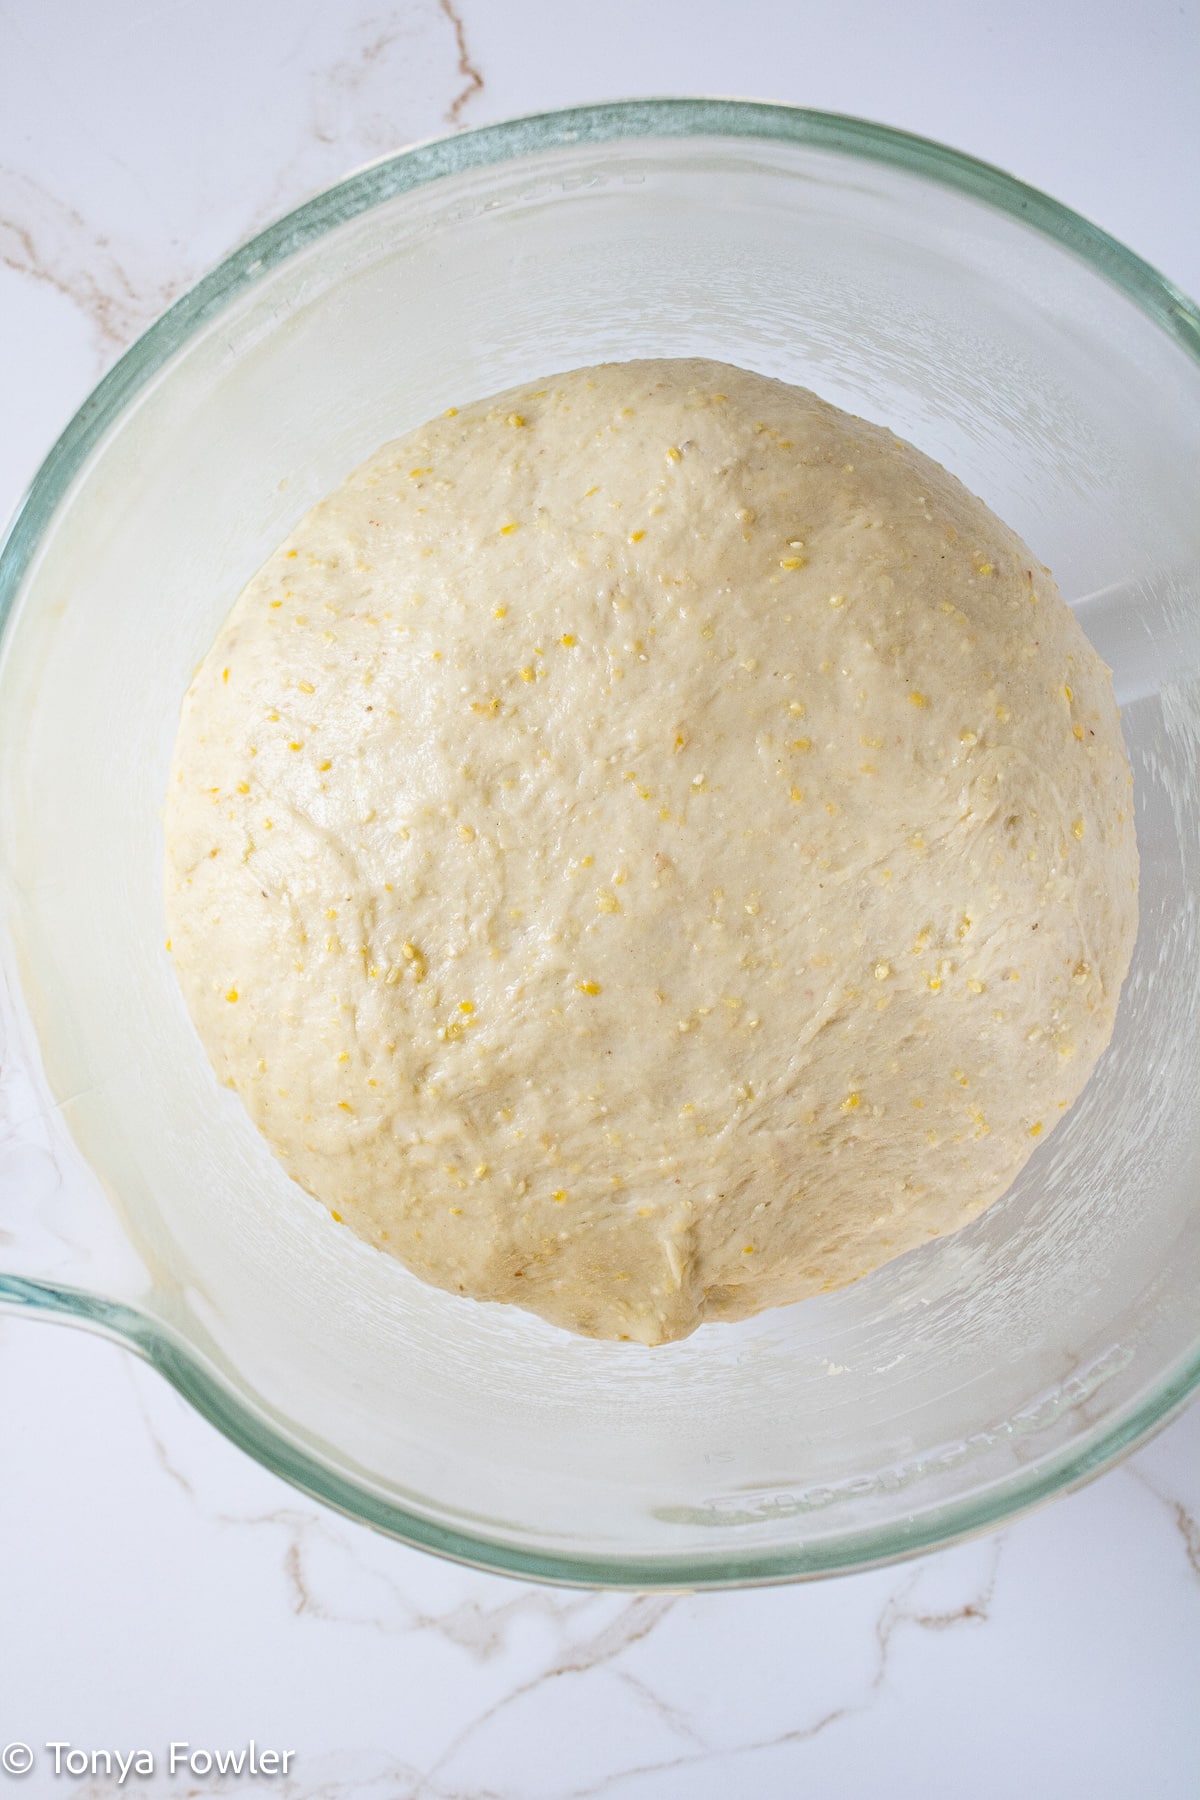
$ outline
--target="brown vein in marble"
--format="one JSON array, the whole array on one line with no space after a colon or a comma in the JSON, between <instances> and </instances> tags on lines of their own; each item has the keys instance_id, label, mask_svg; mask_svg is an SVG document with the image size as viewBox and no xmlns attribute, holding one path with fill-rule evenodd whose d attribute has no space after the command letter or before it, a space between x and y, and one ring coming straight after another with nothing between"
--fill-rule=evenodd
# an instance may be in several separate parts
<instances>
[{"instance_id":1,"label":"brown vein in marble","mask_svg":"<svg viewBox=\"0 0 1200 1800\"><path fill-rule=\"evenodd\" d=\"M152 1453L167 1476L191 1499L203 1517L220 1527L273 1526L288 1534L281 1565L289 1588L291 1612L323 1622L361 1626L386 1636L409 1631L430 1631L484 1664L507 1650L512 1625L524 1617L539 1616L561 1631L596 1603L594 1593L523 1586L492 1607L470 1599L437 1614L418 1608L393 1578L376 1568L370 1571L371 1578L393 1605L396 1617L389 1621L382 1610L358 1615L334 1608L321 1598L306 1562L313 1542L323 1542L337 1553L353 1558L353 1546L326 1514L287 1507L243 1514L205 1507L192 1481L176 1463L154 1421L138 1384L145 1371L130 1359L125 1365Z\"/></svg>"},{"instance_id":2,"label":"brown vein in marble","mask_svg":"<svg viewBox=\"0 0 1200 1800\"><path fill-rule=\"evenodd\" d=\"M1154 1481L1135 1463L1124 1464L1125 1471L1148 1492L1170 1513L1183 1543L1185 1554L1192 1572L1200 1579L1200 1522L1181 1501L1162 1491Z\"/></svg>"},{"instance_id":3,"label":"brown vein in marble","mask_svg":"<svg viewBox=\"0 0 1200 1800\"><path fill-rule=\"evenodd\" d=\"M425 137L435 129L439 115L426 110L423 88L419 105L412 88L410 71L402 67L387 72L388 53L418 41L427 30L431 46L436 34L439 62L444 39L443 22L450 23L457 62L447 74L447 87L456 75L465 85L440 111L441 121L457 125L463 108L485 83L471 56L462 19L444 0L435 0L417 33L407 10L395 11L385 21L373 16L360 20L354 30L366 39L330 64L310 72L305 139L278 171L245 223L241 238L243 242L323 185L343 175L347 164L395 152L411 140ZM315 144L323 154L317 170L309 164L309 146ZM338 152L337 163L323 157L326 150ZM371 82L377 85L376 103L372 105Z\"/></svg>"},{"instance_id":4,"label":"brown vein in marble","mask_svg":"<svg viewBox=\"0 0 1200 1800\"><path fill-rule=\"evenodd\" d=\"M241 241L345 169L345 162L390 151L433 127L435 116L421 104L409 120L396 115L397 94L406 92L387 65L388 54L410 42L423 41L433 48L441 38L441 20L450 26L456 60L453 72L461 84L442 113L446 122L458 127L467 104L484 88L484 77L471 53L464 21L452 0L438 0L416 30L410 10L395 7L383 20L371 16L355 27L366 41L310 78L308 139L338 157L330 166L307 167L302 146L277 173L260 206L248 213L229 241ZM117 241L115 236L90 224L81 212L17 170L0 168L0 264L61 295L79 310L92 327L99 362L106 363L148 325L195 278L196 269L178 265L166 246ZM380 91L377 107L363 104L371 79Z\"/></svg>"},{"instance_id":5,"label":"brown vein in marble","mask_svg":"<svg viewBox=\"0 0 1200 1800\"><path fill-rule=\"evenodd\" d=\"M108 235L94 230L77 209L61 201L25 175L0 168L0 264L55 291L76 306L92 325L98 351L106 361L144 328L185 285L186 276L166 280L136 275Z\"/></svg>"},{"instance_id":6,"label":"brown vein in marble","mask_svg":"<svg viewBox=\"0 0 1200 1800\"><path fill-rule=\"evenodd\" d=\"M456 127L460 124L462 111L474 96L485 88L484 77L472 58L468 46L464 21L449 0L438 0L440 10L450 24L454 34L458 57L458 72L464 81L464 85L447 110L446 117L448 122Z\"/></svg>"},{"instance_id":7,"label":"brown vein in marble","mask_svg":"<svg viewBox=\"0 0 1200 1800\"><path fill-rule=\"evenodd\" d=\"M548 1684L604 1671L633 1695L646 1712L689 1746L680 1754L614 1770L596 1783L563 1792L559 1800L598 1800L613 1786L636 1777L682 1772L699 1764L741 1758L806 1742L866 1711L886 1685L898 1634L908 1629L937 1633L984 1624L990 1615L1003 1541L995 1538L989 1576L978 1591L957 1608L918 1610L912 1600L923 1571L918 1567L889 1598L875 1622L876 1664L863 1695L788 1730L725 1746L710 1744L689 1717L640 1674L618 1665L628 1651L651 1636L680 1603L682 1595L637 1595L534 1675L517 1684L461 1728L423 1773L399 1762L389 1771L389 1800L463 1800L456 1783L443 1779L457 1756L504 1713ZM347 1614L321 1598L308 1565L314 1543L323 1542L342 1555L354 1553L324 1516L286 1508L252 1515L204 1511L220 1525L274 1525L288 1534L282 1567L291 1592L293 1613L325 1622L362 1625L386 1635L408 1630L430 1631L483 1662L506 1650L513 1621L533 1613L548 1619L560 1633L578 1623L605 1597L527 1587L494 1608L470 1600L437 1615L418 1608L389 1576L373 1568L371 1578L387 1596L396 1616L389 1622L382 1608L367 1616ZM154 1454L170 1479L199 1503L194 1486L174 1462L139 1393L138 1399ZM305 1800L339 1800L340 1782L305 1789ZM506 1789L473 1790L470 1800L506 1800Z\"/></svg>"},{"instance_id":8,"label":"brown vein in marble","mask_svg":"<svg viewBox=\"0 0 1200 1800\"><path fill-rule=\"evenodd\" d=\"M617 1769L596 1783L562 1792L555 1800L598 1800L610 1788L635 1778L684 1771L701 1763L713 1764L810 1741L837 1723L865 1713L886 1684L895 1635L904 1625L935 1632L987 1622L995 1589L1003 1541L999 1535L993 1542L992 1565L987 1579L978 1593L961 1606L944 1611L914 1612L907 1603L922 1574L919 1567L885 1606L876 1625L877 1660L875 1669L863 1700L832 1708L811 1722L783 1732L727 1746L706 1746L683 1755ZM417 1791L424 1800L459 1800L450 1790L423 1787ZM431 1767L430 1776L443 1765L460 1742L470 1733L460 1734L460 1739ZM505 1795L474 1795L471 1800L506 1800ZM508 1700L501 1700L490 1711L491 1716L504 1709ZM537 1680L524 1684L524 1692L538 1685ZM475 1723L482 1725L488 1713Z\"/></svg>"},{"instance_id":9,"label":"brown vein in marble","mask_svg":"<svg viewBox=\"0 0 1200 1800\"><path fill-rule=\"evenodd\" d=\"M355 116L361 112L363 91L376 66L385 60L388 52L411 36L409 24L397 18L380 30L376 18L363 19L358 29L374 34L352 52L312 75L310 98L312 138L320 144L333 146L345 143L356 129L365 140L363 148L395 149L405 132L394 124L389 113L386 126ZM327 117L327 110L332 104L335 117ZM347 116L337 117L343 110Z\"/></svg>"},{"instance_id":10,"label":"brown vein in marble","mask_svg":"<svg viewBox=\"0 0 1200 1800\"><path fill-rule=\"evenodd\" d=\"M419 1792L442 1799L446 1790L428 1785L464 1746L496 1718L531 1693L568 1675L590 1673L611 1663L631 1647L649 1636L680 1601L681 1596L642 1594L626 1602L619 1614L568 1654L510 1690L464 1726L429 1767ZM649 1700L655 1711L663 1712L662 1701L639 1678L631 1678L638 1692ZM689 1735L699 1742L698 1734L689 1726ZM491 1800L491 1796L481 1795L478 1800Z\"/></svg>"}]
</instances>

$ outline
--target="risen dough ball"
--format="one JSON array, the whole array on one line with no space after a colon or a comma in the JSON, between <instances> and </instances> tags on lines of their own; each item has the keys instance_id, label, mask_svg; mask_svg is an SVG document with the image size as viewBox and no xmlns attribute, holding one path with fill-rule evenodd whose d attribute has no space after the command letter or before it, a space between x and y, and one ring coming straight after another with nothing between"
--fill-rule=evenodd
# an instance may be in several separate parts
<instances>
[{"instance_id":1,"label":"risen dough ball","mask_svg":"<svg viewBox=\"0 0 1200 1800\"><path fill-rule=\"evenodd\" d=\"M184 707L166 814L169 930L183 991L210 1057L295 1178L347 1227L434 1283L469 1296L517 1303L584 1334L656 1343L841 1285L973 1217L1003 1192L1078 1093L1108 1039L1136 928L1136 859L1128 770L1109 678L1043 566L948 473L893 436L789 386L709 361L657 361L584 369L447 415L381 450L308 515L248 585L195 679Z\"/></svg>"}]
</instances>

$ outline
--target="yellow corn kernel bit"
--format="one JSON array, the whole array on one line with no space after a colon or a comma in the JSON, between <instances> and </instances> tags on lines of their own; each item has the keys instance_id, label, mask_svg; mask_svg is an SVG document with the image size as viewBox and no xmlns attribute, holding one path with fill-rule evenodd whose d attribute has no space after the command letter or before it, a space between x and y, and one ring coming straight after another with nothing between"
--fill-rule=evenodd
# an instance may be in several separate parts
<instances>
[{"instance_id":1,"label":"yellow corn kernel bit","mask_svg":"<svg viewBox=\"0 0 1200 1800\"><path fill-rule=\"evenodd\" d=\"M974 731L968 728L963 728L959 734L959 741L969 747L973 746L978 743L978 734Z\"/></svg>"},{"instance_id":2,"label":"yellow corn kernel bit","mask_svg":"<svg viewBox=\"0 0 1200 1800\"><path fill-rule=\"evenodd\" d=\"M939 991L942 985L941 979L935 976L931 976L927 978L927 985L930 991L936 992Z\"/></svg>"},{"instance_id":3,"label":"yellow corn kernel bit","mask_svg":"<svg viewBox=\"0 0 1200 1800\"><path fill-rule=\"evenodd\" d=\"M169 937L165 941L165 947L168 952L172 950L172 941Z\"/></svg>"},{"instance_id":4,"label":"yellow corn kernel bit","mask_svg":"<svg viewBox=\"0 0 1200 1800\"><path fill-rule=\"evenodd\" d=\"M250 792L249 784L244 780L237 783L237 792L244 795Z\"/></svg>"},{"instance_id":5,"label":"yellow corn kernel bit","mask_svg":"<svg viewBox=\"0 0 1200 1800\"><path fill-rule=\"evenodd\" d=\"M319 766L319 772L326 772L330 770L332 766L331 760L324 760Z\"/></svg>"},{"instance_id":6,"label":"yellow corn kernel bit","mask_svg":"<svg viewBox=\"0 0 1200 1800\"><path fill-rule=\"evenodd\" d=\"M236 1003L239 998L239 993L236 987L232 987L224 993L226 1001L230 1003Z\"/></svg>"},{"instance_id":7,"label":"yellow corn kernel bit","mask_svg":"<svg viewBox=\"0 0 1200 1800\"><path fill-rule=\"evenodd\" d=\"M524 666L519 671L520 678L523 682L532 683L535 679L535 672L531 666Z\"/></svg>"},{"instance_id":8,"label":"yellow corn kernel bit","mask_svg":"<svg viewBox=\"0 0 1200 1800\"><path fill-rule=\"evenodd\" d=\"M1068 703L1073 702L1074 697L1073 690L1069 684L1063 684L1062 691L1063 696Z\"/></svg>"},{"instance_id":9,"label":"yellow corn kernel bit","mask_svg":"<svg viewBox=\"0 0 1200 1800\"><path fill-rule=\"evenodd\" d=\"M667 461L678 464L682 459L682 451L677 447L672 446L667 449L665 453Z\"/></svg>"},{"instance_id":10,"label":"yellow corn kernel bit","mask_svg":"<svg viewBox=\"0 0 1200 1800\"><path fill-rule=\"evenodd\" d=\"M1038 1137L1043 1131L1043 1122L1039 1121L1030 1126L1028 1134L1032 1137Z\"/></svg>"},{"instance_id":11,"label":"yellow corn kernel bit","mask_svg":"<svg viewBox=\"0 0 1200 1800\"><path fill-rule=\"evenodd\" d=\"M596 906L597 910L604 913L613 914L620 911L620 904L616 897L603 889L599 889L596 894Z\"/></svg>"},{"instance_id":12,"label":"yellow corn kernel bit","mask_svg":"<svg viewBox=\"0 0 1200 1800\"><path fill-rule=\"evenodd\" d=\"M874 966L874 978L881 981L888 979L892 972L890 964L885 961L878 961Z\"/></svg>"},{"instance_id":13,"label":"yellow corn kernel bit","mask_svg":"<svg viewBox=\"0 0 1200 1800\"><path fill-rule=\"evenodd\" d=\"M847 1112L855 1110L861 1105L861 1093L857 1091L852 1091L846 1095L840 1104L840 1109Z\"/></svg>"},{"instance_id":14,"label":"yellow corn kernel bit","mask_svg":"<svg viewBox=\"0 0 1200 1800\"><path fill-rule=\"evenodd\" d=\"M460 824L458 827L458 834L463 841L468 842L474 841L477 835L474 827L468 824Z\"/></svg>"},{"instance_id":15,"label":"yellow corn kernel bit","mask_svg":"<svg viewBox=\"0 0 1200 1800\"><path fill-rule=\"evenodd\" d=\"M927 697L919 691L914 690L909 692L908 699L910 704L918 708L923 708L927 707L928 703Z\"/></svg>"},{"instance_id":16,"label":"yellow corn kernel bit","mask_svg":"<svg viewBox=\"0 0 1200 1800\"><path fill-rule=\"evenodd\" d=\"M227 666L222 673L222 680L224 683L228 683L230 670Z\"/></svg>"},{"instance_id":17,"label":"yellow corn kernel bit","mask_svg":"<svg viewBox=\"0 0 1200 1800\"><path fill-rule=\"evenodd\" d=\"M792 802L798 804L803 802L804 798L804 792L800 787L793 785L789 788L789 797Z\"/></svg>"},{"instance_id":18,"label":"yellow corn kernel bit","mask_svg":"<svg viewBox=\"0 0 1200 1800\"><path fill-rule=\"evenodd\" d=\"M348 1101L338 1101L338 1108L348 1113L353 1113L353 1107Z\"/></svg>"},{"instance_id":19,"label":"yellow corn kernel bit","mask_svg":"<svg viewBox=\"0 0 1200 1800\"><path fill-rule=\"evenodd\" d=\"M301 681L297 685L300 692L310 695L315 692L313 684L307 681Z\"/></svg>"},{"instance_id":20,"label":"yellow corn kernel bit","mask_svg":"<svg viewBox=\"0 0 1200 1800\"><path fill-rule=\"evenodd\" d=\"M743 1246L742 1255L750 1255L755 1254L755 1246L752 1244Z\"/></svg>"},{"instance_id":21,"label":"yellow corn kernel bit","mask_svg":"<svg viewBox=\"0 0 1200 1800\"><path fill-rule=\"evenodd\" d=\"M845 604L846 600L846 595L842 594L831 594L828 598L828 602L831 607L839 608Z\"/></svg>"},{"instance_id":22,"label":"yellow corn kernel bit","mask_svg":"<svg viewBox=\"0 0 1200 1800\"><path fill-rule=\"evenodd\" d=\"M557 1204L561 1204L565 1203L568 1197L566 1190L558 1189L553 1192L552 1197L553 1201Z\"/></svg>"},{"instance_id":23,"label":"yellow corn kernel bit","mask_svg":"<svg viewBox=\"0 0 1200 1800\"><path fill-rule=\"evenodd\" d=\"M514 428L521 428L525 427L527 422L524 416L518 413L514 412L506 416L506 424Z\"/></svg>"},{"instance_id":24,"label":"yellow corn kernel bit","mask_svg":"<svg viewBox=\"0 0 1200 1800\"><path fill-rule=\"evenodd\" d=\"M1081 840L1085 833L1085 825L1082 817L1077 817L1073 822L1071 828L1072 834L1077 840Z\"/></svg>"},{"instance_id":25,"label":"yellow corn kernel bit","mask_svg":"<svg viewBox=\"0 0 1200 1800\"><path fill-rule=\"evenodd\" d=\"M511 521L500 528L500 535L509 535L516 531L519 527L521 521Z\"/></svg>"},{"instance_id":26,"label":"yellow corn kernel bit","mask_svg":"<svg viewBox=\"0 0 1200 1800\"><path fill-rule=\"evenodd\" d=\"M629 541L635 544L643 540L647 533L644 529L639 529L629 533Z\"/></svg>"},{"instance_id":27,"label":"yellow corn kernel bit","mask_svg":"<svg viewBox=\"0 0 1200 1800\"><path fill-rule=\"evenodd\" d=\"M296 752L300 751L303 747L303 741L293 740L288 743L289 751Z\"/></svg>"},{"instance_id":28,"label":"yellow corn kernel bit","mask_svg":"<svg viewBox=\"0 0 1200 1800\"><path fill-rule=\"evenodd\" d=\"M1075 723L1072 728L1074 738L1078 741L1082 741L1084 734L1084 728L1080 723Z\"/></svg>"},{"instance_id":29,"label":"yellow corn kernel bit","mask_svg":"<svg viewBox=\"0 0 1200 1800\"><path fill-rule=\"evenodd\" d=\"M427 972L427 963L423 952L409 941L405 940L402 946L402 956L405 962L411 964L415 981L420 982L424 980Z\"/></svg>"},{"instance_id":30,"label":"yellow corn kernel bit","mask_svg":"<svg viewBox=\"0 0 1200 1800\"><path fill-rule=\"evenodd\" d=\"M296 549L291 549L286 554L289 560L297 558L299 553Z\"/></svg>"},{"instance_id":31,"label":"yellow corn kernel bit","mask_svg":"<svg viewBox=\"0 0 1200 1800\"><path fill-rule=\"evenodd\" d=\"M568 648L575 647L577 643L577 638L572 634L563 634L559 641L561 646Z\"/></svg>"},{"instance_id":32,"label":"yellow corn kernel bit","mask_svg":"<svg viewBox=\"0 0 1200 1800\"><path fill-rule=\"evenodd\" d=\"M985 984L976 978L969 978L967 984L968 990L974 994L979 995L985 993Z\"/></svg>"},{"instance_id":33,"label":"yellow corn kernel bit","mask_svg":"<svg viewBox=\"0 0 1200 1800\"><path fill-rule=\"evenodd\" d=\"M601 993L601 987L599 983L591 980L587 980L576 983L577 991L586 995L597 995Z\"/></svg>"},{"instance_id":34,"label":"yellow corn kernel bit","mask_svg":"<svg viewBox=\"0 0 1200 1800\"><path fill-rule=\"evenodd\" d=\"M332 1220L339 1223L343 1222L341 1214L335 1210L331 1209L330 1215Z\"/></svg>"},{"instance_id":35,"label":"yellow corn kernel bit","mask_svg":"<svg viewBox=\"0 0 1200 1800\"><path fill-rule=\"evenodd\" d=\"M459 1011L466 1015L474 1014L475 1008L475 1003L469 1000L465 1000L458 1003L458 1007Z\"/></svg>"},{"instance_id":36,"label":"yellow corn kernel bit","mask_svg":"<svg viewBox=\"0 0 1200 1800\"><path fill-rule=\"evenodd\" d=\"M779 559L779 567L784 570L790 571L798 569L805 566L805 558L798 556Z\"/></svg>"},{"instance_id":37,"label":"yellow corn kernel bit","mask_svg":"<svg viewBox=\"0 0 1200 1800\"><path fill-rule=\"evenodd\" d=\"M281 608L283 603L282 600L274 600L268 603L271 609L277 609ZM295 554L294 552L290 554Z\"/></svg>"},{"instance_id":38,"label":"yellow corn kernel bit","mask_svg":"<svg viewBox=\"0 0 1200 1800\"><path fill-rule=\"evenodd\" d=\"M978 574L985 577L994 574L994 565L988 561L980 561L976 565Z\"/></svg>"},{"instance_id":39,"label":"yellow corn kernel bit","mask_svg":"<svg viewBox=\"0 0 1200 1800\"><path fill-rule=\"evenodd\" d=\"M996 705L994 710L996 719L1002 723L1006 723L1010 721L1011 717L1011 713L1008 707L1002 703Z\"/></svg>"}]
</instances>

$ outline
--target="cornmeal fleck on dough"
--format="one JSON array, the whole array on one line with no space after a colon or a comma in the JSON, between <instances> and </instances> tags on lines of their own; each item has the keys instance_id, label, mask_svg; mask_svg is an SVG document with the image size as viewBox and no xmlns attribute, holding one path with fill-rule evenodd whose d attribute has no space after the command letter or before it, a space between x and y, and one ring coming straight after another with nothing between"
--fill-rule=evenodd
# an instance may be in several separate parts
<instances>
[{"instance_id":1,"label":"cornmeal fleck on dough","mask_svg":"<svg viewBox=\"0 0 1200 1800\"><path fill-rule=\"evenodd\" d=\"M206 1051L295 1179L350 1229L444 1289L523 1306L570 1330L655 1344L839 1286L975 1216L1003 1192L1076 1097L1108 1040L1135 933L1137 866L1128 771L1110 679L1042 565L982 503L913 447L801 390L718 363L680 360L608 365L558 376L444 416L379 451L304 519L244 590L186 696L166 806L168 928L181 984Z\"/></svg>"}]
</instances>

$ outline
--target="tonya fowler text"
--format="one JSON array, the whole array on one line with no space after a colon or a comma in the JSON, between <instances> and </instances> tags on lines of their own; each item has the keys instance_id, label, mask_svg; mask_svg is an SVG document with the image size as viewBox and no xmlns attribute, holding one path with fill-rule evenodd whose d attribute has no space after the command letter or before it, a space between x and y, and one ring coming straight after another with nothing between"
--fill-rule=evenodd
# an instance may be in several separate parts
<instances>
[{"instance_id":1,"label":"tonya fowler text","mask_svg":"<svg viewBox=\"0 0 1200 1800\"><path fill-rule=\"evenodd\" d=\"M26 1743L6 1745L1 1766L11 1775L27 1775L38 1761L45 1771L57 1777L107 1776L120 1788L130 1776L147 1777L161 1771L172 1776L183 1772L199 1777L268 1777L287 1774L296 1751L261 1748L254 1739L237 1749L212 1749L180 1741L170 1742L165 1753L156 1753L144 1747L131 1750L85 1749L65 1741L47 1741L40 1757Z\"/></svg>"}]
</instances>

